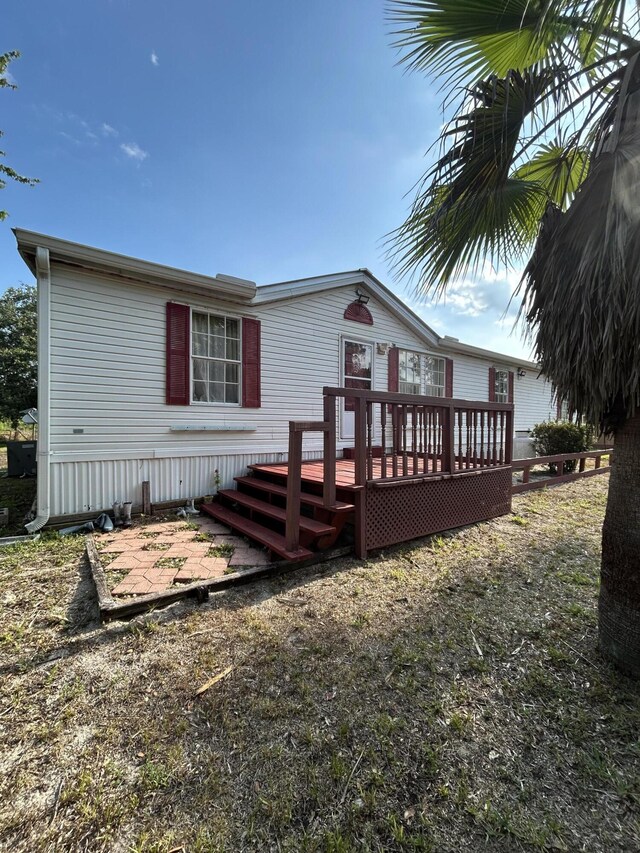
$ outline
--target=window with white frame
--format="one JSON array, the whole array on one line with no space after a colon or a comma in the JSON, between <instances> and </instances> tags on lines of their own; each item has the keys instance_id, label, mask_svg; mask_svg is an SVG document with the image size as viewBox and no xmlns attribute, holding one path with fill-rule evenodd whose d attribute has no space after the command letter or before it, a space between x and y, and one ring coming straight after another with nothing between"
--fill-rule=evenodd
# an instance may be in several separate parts
<instances>
[{"instance_id":1,"label":"window with white frame","mask_svg":"<svg viewBox=\"0 0 640 853\"><path fill-rule=\"evenodd\" d=\"M198 402L239 404L240 400L240 370L241 360L240 323L238 319L196 311L192 311L192 400Z\"/></svg>"},{"instance_id":2,"label":"window with white frame","mask_svg":"<svg viewBox=\"0 0 640 853\"><path fill-rule=\"evenodd\" d=\"M399 393L444 397L445 393L445 359L430 355L417 353L400 349L399 354Z\"/></svg>"},{"instance_id":3,"label":"window with white frame","mask_svg":"<svg viewBox=\"0 0 640 853\"><path fill-rule=\"evenodd\" d=\"M502 403L509 403L509 370L495 369L495 402Z\"/></svg>"}]
</instances>

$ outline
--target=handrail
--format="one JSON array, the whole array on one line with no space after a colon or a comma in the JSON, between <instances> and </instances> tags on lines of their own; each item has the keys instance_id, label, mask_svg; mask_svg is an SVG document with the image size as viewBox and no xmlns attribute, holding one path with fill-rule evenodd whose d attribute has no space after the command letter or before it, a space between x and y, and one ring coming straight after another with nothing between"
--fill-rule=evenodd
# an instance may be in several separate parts
<instances>
[{"instance_id":1,"label":"handrail","mask_svg":"<svg viewBox=\"0 0 640 853\"><path fill-rule=\"evenodd\" d=\"M599 458L605 455L611 455L613 452L613 447L608 449L603 449L579 452L563 453L553 455L512 460L512 466L514 470L522 470L527 467L532 467L536 465L548 464L556 462L592 458Z\"/></svg>"},{"instance_id":2,"label":"handrail","mask_svg":"<svg viewBox=\"0 0 640 853\"><path fill-rule=\"evenodd\" d=\"M489 411L513 411L513 404L470 400L459 398L425 396L381 391L334 387L323 387L323 396L354 398L363 398L370 402L405 404L411 406L452 406L465 409L471 409Z\"/></svg>"},{"instance_id":3,"label":"handrail","mask_svg":"<svg viewBox=\"0 0 640 853\"><path fill-rule=\"evenodd\" d=\"M513 452L513 404L416 395L361 389L325 387L323 391L325 402L345 398L352 401L355 418L354 478L356 487L364 487L367 482L390 479L408 479L427 474L448 474L511 464ZM373 447L377 439L382 444L381 463L374 465Z\"/></svg>"},{"instance_id":4,"label":"handrail","mask_svg":"<svg viewBox=\"0 0 640 853\"><path fill-rule=\"evenodd\" d=\"M517 493L572 480L609 471L613 460L614 448L571 453L564 453L540 457L532 457L514 460L511 467L515 471L523 471L522 482L514 484L512 488L513 493ZM530 474L531 468L542 465L547 465L556 463L556 474L538 481L530 482ZM579 469L568 473L564 472L564 461L579 460ZM589 457L594 459L594 468L586 471L586 461ZM609 464L602 466L601 462L604 455L609 455Z\"/></svg>"},{"instance_id":5,"label":"handrail","mask_svg":"<svg viewBox=\"0 0 640 853\"><path fill-rule=\"evenodd\" d=\"M302 441L304 432L322 432L324 437L323 468L323 505L328 508L336 504L336 414L335 399L325 398L324 405L325 421L289 421L289 432L286 520L285 527L285 539L287 551L298 551L299 543L300 503L302 471Z\"/></svg>"}]
</instances>

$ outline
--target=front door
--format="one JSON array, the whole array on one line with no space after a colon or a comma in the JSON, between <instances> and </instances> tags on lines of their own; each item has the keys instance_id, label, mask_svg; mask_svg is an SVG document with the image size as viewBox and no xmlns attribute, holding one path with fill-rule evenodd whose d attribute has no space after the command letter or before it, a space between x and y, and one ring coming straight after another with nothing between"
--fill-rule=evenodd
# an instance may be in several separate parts
<instances>
[{"instance_id":1,"label":"front door","mask_svg":"<svg viewBox=\"0 0 640 853\"><path fill-rule=\"evenodd\" d=\"M373 386L373 346L371 342L342 339L341 346L341 371L343 387L370 391ZM341 438L348 440L354 439L355 435L354 399L345 398L342 403L341 420Z\"/></svg>"}]
</instances>

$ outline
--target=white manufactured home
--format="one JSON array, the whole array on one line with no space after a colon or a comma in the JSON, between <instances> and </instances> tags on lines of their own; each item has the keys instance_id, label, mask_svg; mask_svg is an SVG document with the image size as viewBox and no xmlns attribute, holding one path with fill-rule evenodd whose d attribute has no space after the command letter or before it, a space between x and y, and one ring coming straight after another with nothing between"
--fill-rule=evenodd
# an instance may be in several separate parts
<instances>
[{"instance_id":1,"label":"white manufactured home","mask_svg":"<svg viewBox=\"0 0 640 853\"><path fill-rule=\"evenodd\" d=\"M323 387L356 390L513 405L512 440L515 455L530 455L526 435L533 424L557 416L551 388L533 363L470 346L452 338L439 336L366 269L262 286L226 275L208 277L22 230L15 230L19 252L38 280L39 395L38 524L61 517L108 509L116 499L140 504L142 482L150 483L152 503L202 496L230 486L251 464L284 462L287 458L290 420L316 422L323 419ZM352 454L356 414L353 398L339 397L336 418L336 456ZM310 432L303 446L304 460L323 455L323 435ZM373 444L381 440L379 424L373 426Z\"/></svg>"}]
</instances>

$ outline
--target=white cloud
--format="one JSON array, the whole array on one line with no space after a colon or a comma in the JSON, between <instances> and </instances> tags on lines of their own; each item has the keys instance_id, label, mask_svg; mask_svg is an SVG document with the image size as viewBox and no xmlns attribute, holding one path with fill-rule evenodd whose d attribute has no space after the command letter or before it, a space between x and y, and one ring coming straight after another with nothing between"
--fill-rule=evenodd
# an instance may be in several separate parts
<instances>
[{"instance_id":1,"label":"white cloud","mask_svg":"<svg viewBox=\"0 0 640 853\"><path fill-rule=\"evenodd\" d=\"M455 314L466 316L475 317L479 316L488 309L489 303L483 291L474 282L468 281L450 283L446 291L446 294L442 300L443 304L450 307Z\"/></svg>"},{"instance_id":2,"label":"white cloud","mask_svg":"<svg viewBox=\"0 0 640 853\"><path fill-rule=\"evenodd\" d=\"M155 51L152 51L150 58L151 62L154 66L158 66L159 64L159 58Z\"/></svg>"},{"instance_id":3,"label":"white cloud","mask_svg":"<svg viewBox=\"0 0 640 853\"><path fill-rule=\"evenodd\" d=\"M106 122L102 122L101 129L103 135L107 137L113 137L118 136L118 131Z\"/></svg>"},{"instance_id":4,"label":"white cloud","mask_svg":"<svg viewBox=\"0 0 640 853\"><path fill-rule=\"evenodd\" d=\"M148 157L148 152L144 151L137 143L133 142L131 143L122 143L120 146L121 150L130 158L135 160L140 163Z\"/></svg>"}]
</instances>

